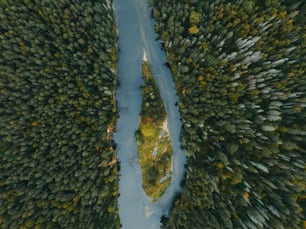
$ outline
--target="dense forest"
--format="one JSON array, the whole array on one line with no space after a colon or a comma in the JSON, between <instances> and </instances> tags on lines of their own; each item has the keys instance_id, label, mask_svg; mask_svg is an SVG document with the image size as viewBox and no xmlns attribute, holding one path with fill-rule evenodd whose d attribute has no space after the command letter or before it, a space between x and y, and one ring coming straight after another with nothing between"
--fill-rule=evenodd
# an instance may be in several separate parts
<instances>
[{"instance_id":1,"label":"dense forest","mask_svg":"<svg viewBox=\"0 0 306 229\"><path fill-rule=\"evenodd\" d=\"M243 1L209 0L205 1L195 0L151 0L152 13L156 21L155 27L167 55L167 62L172 72L180 100L179 105L183 123L182 144L187 156L186 176L182 194L178 198L169 217L163 220L165 228L191 228L195 229L210 228L301 228L305 217L305 189L306 127L305 24L305 2L281 0L262 1L248 0Z\"/></svg>"},{"instance_id":2,"label":"dense forest","mask_svg":"<svg viewBox=\"0 0 306 229\"><path fill-rule=\"evenodd\" d=\"M111 135L115 120L116 108L114 97L114 90L117 82L116 73L117 40L112 8L109 1L81 1L59 0L32 1L28 0L20 1L0 0L0 7L0 167L0 228L120 228L117 203L118 193L118 169L115 152L112 146Z\"/></svg>"},{"instance_id":3,"label":"dense forest","mask_svg":"<svg viewBox=\"0 0 306 229\"><path fill-rule=\"evenodd\" d=\"M175 202L169 218L163 219L164 228L194 229L211 228L300 228L305 221L306 201L305 167L306 147L306 89L305 62L306 50L305 19L306 5L304 1L274 0L265 1L245 0L150 0L158 34L168 58L166 63L171 69L180 99L179 104L183 124L182 145L187 156L186 174L182 193ZM116 62L117 58L117 43L115 23L110 1L71 1L67 0L23 1L0 0L0 215L0 228L120 228L117 203L118 195L118 166L112 140L116 111L114 92L117 82Z\"/></svg>"}]
</instances>

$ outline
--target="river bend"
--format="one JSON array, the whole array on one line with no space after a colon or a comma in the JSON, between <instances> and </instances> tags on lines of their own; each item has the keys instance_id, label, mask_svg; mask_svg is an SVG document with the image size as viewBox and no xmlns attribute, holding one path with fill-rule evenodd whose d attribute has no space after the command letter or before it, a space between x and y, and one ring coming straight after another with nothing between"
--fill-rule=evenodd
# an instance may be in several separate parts
<instances>
[{"instance_id":1,"label":"river bend","mask_svg":"<svg viewBox=\"0 0 306 229\"><path fill-rule=\"evenodd\" d=\"M170 70L164 65L166 58L165 53L161 50L159 42L156 39L157 35L154 30L154 22L151 16L148 0L115 0L113 5L117 23L119 50L118 70L119 78L119 86L116 92L117 105L119 109L119 117L117 121L114 139L117 145L117 154L120 162L119 203L119 213L122 226L123 229L156 229L160 228L160 219L163 214L167 215L172 204L175 196L181 190L180 185L184 175L185 156L180 147L180 139L181 125L179 108L175 105L178 99ZM144 51L146 52L155 80L158 86L167 111L168 127L172 143L173 150L172 165L172 173L171 182L166 192L157 202L153 203L143 190L142 185L141 169L138 160L136 143L134 134L139 124L139 116L142 98L140 87L142 83L141 66Z\"/></svg>"}]
</instances>

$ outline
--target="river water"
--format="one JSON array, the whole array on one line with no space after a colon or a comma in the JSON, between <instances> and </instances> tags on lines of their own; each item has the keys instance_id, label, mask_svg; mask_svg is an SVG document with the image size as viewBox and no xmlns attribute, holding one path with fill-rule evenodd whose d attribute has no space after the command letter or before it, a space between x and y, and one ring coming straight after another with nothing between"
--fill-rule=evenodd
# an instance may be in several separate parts
<instances>
[{"instance_id":1,"label":"river water","mask_svg":"<svg viewBox=\"0 0 306 229\"><path fill-rule=\"evenodd\" d=\"M117 154L120 162L119 203L119 213L122 226L123 229L158 229L161 225L160 220L162 215L167 215L173 203L173 200L176 194L181 191L180 184L184 175L185 156L180 147L180 135L181 127L180 114L178 108L175 104L178 100L171 73L168 68L164 65L166 58L165 53L161 50L159 42L155 40L157 36L154 30L154 22L151 16L148 0L114 0L113 6L117 22L119 49L119 59L118 63L119 83L116 93L117 104L119 108L119 117L117 121L114 139L117 145ZM166 107L168 123L168 127L172 143L173 150L171 183L163 196L156 202L152 203L151 199L146 195L142 187L141 169L138 163L136 143L134 134L139 124L139 116L142 98L140 87L142 83L141 66L144 51L146 53L155 79Z\"/></svg>"}]
</instances>

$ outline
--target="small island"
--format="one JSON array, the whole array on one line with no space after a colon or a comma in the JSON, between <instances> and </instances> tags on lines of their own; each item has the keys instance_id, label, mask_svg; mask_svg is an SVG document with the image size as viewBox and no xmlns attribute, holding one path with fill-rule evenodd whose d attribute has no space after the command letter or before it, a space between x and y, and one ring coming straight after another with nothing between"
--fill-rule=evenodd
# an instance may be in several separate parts
<instances>
[{"instance_id":1,"label":"small island","mask_svg":"<svg viewBox=\"0 0 306 229\"><path fill-rule=\"evenodd\" d=\"M171 160L172 150L171 143L167 126L167 118L165 106L158 89L148 62L145 57L142 63L142 73L144 84L142 87L142 105L140 115L140 122L138 130L135 133L137 145L139 162L142 169L143 188L147 195L153 198L153 202L162 196L169 184L171 179Z\"/></svg>"}]
</instances>

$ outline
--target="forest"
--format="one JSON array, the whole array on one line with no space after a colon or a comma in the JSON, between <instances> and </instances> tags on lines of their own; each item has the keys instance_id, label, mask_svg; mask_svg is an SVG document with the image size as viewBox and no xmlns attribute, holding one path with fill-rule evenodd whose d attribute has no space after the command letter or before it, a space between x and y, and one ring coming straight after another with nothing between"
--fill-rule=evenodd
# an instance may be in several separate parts
<instances>
[{"instance_id":1,"label":"forest","mask_svg":"<svg viewBox=\"0 0 306 229\"><path fill-rule=\"evenodd\" d=\"M172 72L180 100L179 105L183 123L182 145L187 157L186 174L182 192L175 201L171 215L162 219L164 228L172 229L233 228L302 228L306 221L306 177L305 173L306 143L306 86L305 63L306 52L305 19L304 14L306 10L305 1L272 0L268 1L240 0L231 1L221 0L151 0L152 15L155 19L155 27L162 45L167 54L167 64Z\"/></svg>"},{"instance_id":2,"label":"forest","mask_svg":"<svg viewBox=\"0 0 306 229\"><path fill-rule=\"evenodd\" d=\"M306 225L306 175L305 171L306 145L306 68L305 2L301 0L202 0L150 0L156 31L167 56L167 63L173 75L179 97L179 105L183 127L181 138L183 148L187 157L186 173L182 193L177 197L170 215L162 219L164 229L255 228L296 229ZM30 1L0 0L0 219L0 228L120 228L118 209L118 172L119 168L112 138L117 113L114 95L117 84L117 72L116 67L118 50L116 28L111 1L81 1L59 0Z\"/></svg>"},{"instance_id":3,"label":"forest","mask_svg":"<svg viewBox=\"0 0 306 229\"><path fill-rule=\"evenodd\" d=\"M112 139L116 113L114 94L117 82L116 64L117 60L117 39L113 11L109 1L75 1L65 0L25 1L0 0L0 7L0 167L0 228L120 228L117 202L118 196L118 165Z\"/></svg>"}]
</instances>

